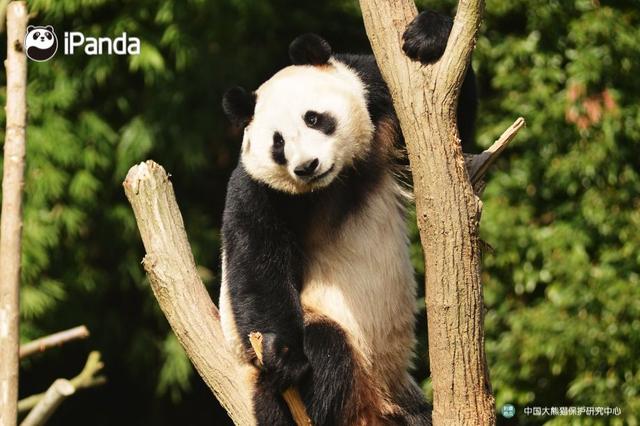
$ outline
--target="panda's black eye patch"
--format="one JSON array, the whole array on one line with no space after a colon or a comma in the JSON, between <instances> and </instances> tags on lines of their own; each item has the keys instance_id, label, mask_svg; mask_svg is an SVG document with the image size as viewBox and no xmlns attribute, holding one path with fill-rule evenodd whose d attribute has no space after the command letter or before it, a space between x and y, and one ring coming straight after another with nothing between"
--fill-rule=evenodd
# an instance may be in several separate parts
<instances>
[{"instance_id":1,"label":"panda's black eye patch","mask_svg":"<svg viewBox=\"0 0 640 426\"><path fill-rule=\"evenodd\" d=\"M35 32L33 38L36 39L40 36L40 33L39 32Z\"/></svg>"},{"instance_id":2,"label":"panda's black eye patch","mask_svg":"<svg viewBox=\"0 0 640 426\"><path fill-rule=\"evenodd\" d=\"M303 117L306 125L310 128L321 131L327 135L330 135L334 133L336 128L336 120L331 114L327 113L321 113L314 111L310 110L305 113Z\"/></svg>"},{"instance_id":3,"label":"panda's black eye patch","mask_svg":"<svg viewBox=\"0 0 640 426\"><path fill-rule=\"evenodd\" d=\"M52 35L50 33L46 33L46 38L50 40L52 39Z\"/></svg>"},{"instance_id":4,"label":"panda's black eye patch","mask_svg":"<svg viewBox=\"0 0 640 426\"><path fill-rule=\"evenodd\" d=\"M284 148L285 142L283 137L280 132L275 131L273 135L273 142L271 152L272 157L275 162L280 165L286 165L287 161L285 155Z\"/></svg>"},{"instance_id":5,"label":"panda's black eye patch","mask_svg":"<svg viewBox=\"0 0 640 426\"><path fill-rule=\"evenodd\" d=\"M280 148L284 146L284 140L282 136L279 132L275 132L273 136L273 147L276 148Z\"/></svg>"}]
</instances>

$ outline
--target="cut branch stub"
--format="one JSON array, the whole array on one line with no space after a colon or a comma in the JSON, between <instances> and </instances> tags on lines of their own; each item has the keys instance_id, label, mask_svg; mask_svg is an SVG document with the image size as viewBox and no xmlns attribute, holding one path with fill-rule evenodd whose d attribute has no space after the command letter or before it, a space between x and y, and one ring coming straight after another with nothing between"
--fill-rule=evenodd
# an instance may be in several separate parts
<instances>
[{"instance_id":1,"label":"cut branch stub","mask_svg":"<svg viewBox=\"0 0 640 426\"><path fill-rule=\"evenodd\" d=\"M477 155L472 155L465 158L468 174L474 189L478 192L478 186L485 176L489 169L508 145L515 137L520 129L524 127L526 123L523 117L519 117L488 149Z\"/></svg>"},{"instance_id":2,"label":"cut branch stub","mask_svg":"<svg viewBox=\"0 0 640 426\"><path fill-rule=\"evenodd\" d=\"M56 379L37 404L19 426L43 426L53 414L58 407L64 400L75 392L75 389L72 383L65 379Z\"/></svg>"}]
</instances>

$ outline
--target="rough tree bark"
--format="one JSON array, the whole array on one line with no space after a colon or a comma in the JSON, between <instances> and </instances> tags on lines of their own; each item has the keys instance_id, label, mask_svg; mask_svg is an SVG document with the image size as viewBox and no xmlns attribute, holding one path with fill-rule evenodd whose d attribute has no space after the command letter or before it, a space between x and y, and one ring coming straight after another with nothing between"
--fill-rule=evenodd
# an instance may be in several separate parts
<instances>
[{"instance_id":1,"label":"rough tree bark","mask_svg":"<svg viewBox=\"0 0 640 426\"><path fill-rule=\"evenodd\" d=\"M429 336L429 353L434 395L433 422L437 425L489 425L495 423L495 408L484 350L483 305L481 278L481 257L478 230L482 204L474 192L474 185L466 168L456 126L456 111L458 94L474 47L484 5L484 0L460 0L453 26L444 55L433 65L423 66L408 59L401 50L403 33L407 25L418 13L412 0L360 0L366 30L382 74L390 89L406 142L413 178L417 218L425 261L426 301ZM485 167L476 170L481 175L486 171Z\"/></svg>"},{"instance_id":2,"label":"rough tree bark","mask_svg":"<svg viewBox=\"0 0 640 426\"><path fill-rule=\"evenodd\" d=\"M22 220L22 200L24 172L26 125L26 58L23 48L23 43L28 17L25 2L11 2L7 9L7 57L5 64L7 77L6 128L3 163L2 202L0 225L0 426L12 426L16 424L17 410L19 352L19 294Z\"/></svg>"}]
</instances>

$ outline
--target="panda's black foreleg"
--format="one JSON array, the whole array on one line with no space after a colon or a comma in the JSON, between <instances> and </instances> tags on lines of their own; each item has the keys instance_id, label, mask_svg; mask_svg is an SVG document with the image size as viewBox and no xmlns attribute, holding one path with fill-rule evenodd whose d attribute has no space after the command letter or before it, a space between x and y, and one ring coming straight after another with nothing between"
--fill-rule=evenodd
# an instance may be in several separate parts
<instances>
[{"instance_id":1,"label":"panda's black foreleg","mask_svg":"<svg viewBox=\"0 0 640 426\"><path fill-rule=\"evenodd\" d=\"M417 15L407 27L403 35L403 50L408 57L425 65L436 61L443 55L453 23L453 18L434 11L426 10ZM458 103L457 115L458 129L464 147L470 147L474 141L475 122L477 107L476 79L473 69L470 65L462 86Z\"/></svg>"},{"instance_id":2,"label":"panda's black foreleg","mask_svg":"<svg viewBox=\"0 0 640 426\"><path fill-rule=\"evenodd\" d=\"M425 10L415 17L413 21L408 25L403 35L403 50L408 57L423 64L431 63L436 61L441 57L444 52L452 25L453 21L450 17L434 11L429 10Z\"/></svg>"}]
</instances>

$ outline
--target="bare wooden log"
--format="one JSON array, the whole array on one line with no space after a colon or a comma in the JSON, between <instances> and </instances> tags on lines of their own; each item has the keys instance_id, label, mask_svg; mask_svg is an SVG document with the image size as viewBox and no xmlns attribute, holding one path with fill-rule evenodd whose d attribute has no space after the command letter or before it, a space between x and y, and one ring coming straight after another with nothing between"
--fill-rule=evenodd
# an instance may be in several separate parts
<instances>
[{"instance_id":1,"label":"bare wooden log","mask_svg":"<svg viewBox=\"0 0 640 426\"><path fill-rule=\"evenodd\" d=\"M484 0L460 0L447 46L441 59L434 64L425 66L408 59L401 50L403 32L417 12L414 2L410 0L360 0L365 27L381 72L390 89L406 142L413 176L417 220L425 259L425 279L429 337L429 353L434 395L433 422L437 425L489 425L495 423L495 404L490 383L484 348L484 322L481 278L481 244L478 233L482 204L474 190L481 191L481 179L492 161L524 122L518 120L499 149L471 159L466 166L460 146L456 122L457 99L475 42L484 6Z\"/></svg>"},{"instance_id":2,"label":"bare wooden log","mask_svg":"<svg viewBox=\"0 0 640 426\"><path fill-rule=\"evenodd\" d=\"M44 425L63 401L75 392L74 386L67 379L57 379L48 389L42 398L21 423L20 426L39 426Z\"/></svg>"},{"instance_id":3,"label":"bare wooden log","mask_svg":"<svg viewBox=\"0 0 640 426\"><path fill-rule=\"evenodd\" d=\"M100 352L96 351L92 351L89 355L85 364L85 365L80 373L69 381L73 386L76 391L87 388L101 385L106 383L106 377L99 375L104 365L101 360ZM19 413L23 413L33 409L45 396L46 392L43 393L32 395L23 399L18 402L18 409Z\"/></svg>"},{"instance_id":4,"label":"bare wooden log","mask_svg":"<svg viewBox=\"0 0 640 426\"><path fill-rule=\"evenodd\" d=\"M249 378L256 369L239 365L226 343L221 329L219 313L198 275L193 257L171 183L164 169L153 161L147 161L131 168L124 182L125 192L132 206L147 254L143 261L153 291L161 308L178 339L198 372L237 425L255 425L251 398L252 392Z\"/></svg>"},{"instance_id":5,"label":"bare wooden log","mask_svg":"<svg viewBox=\"0 0 640 426\"><path fill-rule=\"evenodd\" d=\"M299 393L296 388L289 388L283 392L283 397L288 407L297 426L308 426L312 425L311 420L307 413L305 406ZM259 363L262 365L262 333L253 331L249 336L250 342L253 348Z\"/></svg>"},{"instance_id":6,"label":"bare wooden log","mask_svg":"<svg viewBox=\"0 0 640 426\"><path fill-rule=\"evenodd\" d=\"M19 293L22 225L22 200L24 183L26 123L26 95L27 73L26 59L23 44L28 16L25 2L11 2L7 8L7 57L5 64L7 78L6 95L6 130L4 147L2 191L2 204L0 216L0 426L15 426L17 417L18 374L19 358Z\"/></svg>"},{"instance_id":7,"label":"bare wooden log","mask_svg":"<svg viewBox=\"0 0 640 426\"><path fill-rule=\"evenodd\" d=\"M89 332L86 326L82 325L73 328L52 334L32 341L20 346L19 353L20 358L25 358L39 352L43 352L52 347L59 346L72 340L88 338Z\"/></svg>"}]
</instances>

